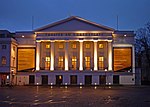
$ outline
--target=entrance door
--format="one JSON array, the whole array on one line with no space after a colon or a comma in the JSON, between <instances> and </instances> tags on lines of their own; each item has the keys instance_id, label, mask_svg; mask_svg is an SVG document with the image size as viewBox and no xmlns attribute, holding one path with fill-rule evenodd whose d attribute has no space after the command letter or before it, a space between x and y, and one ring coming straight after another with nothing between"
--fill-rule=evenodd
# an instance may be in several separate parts
<instances>
[{"instance_id":1,"label":"entrance door","mask_svg":"<svg viewBox=\"0 0 150 107\"><path fill-rule=\"evenodd\" d=\"M48 75L42 75L42 85L48 85Z\"/></svg>"},{"instance_id":2,"label":"entrance door","mask_svg":"<svg viewBox=\"0 0 150 107\"><path fill-rule=\"evenodd\" d=\"M113 84L119 84L119 75L114 75L113 78Z\"/></svg>"},{"instance_id":3,"label":"entrance door","mask_svg":"<svg viewBox=\"0 0 150 107\"><path fill-rule=\"evenodd\" d=\"M106 85L106 75L100 75L99 78L99 84L102 85Z\"/></svg>"},{"instance_id":4,"label":"entrance door","mask_svg":"<svg viewBox=\"0 0 150 107\"><path fill-rule=\"evenodd\" d=\"M85 78L85 85L91 85L92 83L92 76L90 75L86 75Z\"/></svg>"},{"instance_id":5,"label":"entrance door","mask_svg":"<svg viewBox=\"0 0 150 107\"><path fill-rule=\"evenodd\" d=\"M77 83L77 75L71 75L70 78L70 84L72 85L76 85Z\"/></svg>"},{"instance_id":6,"label":"entrance door","mask_svg":"<svg viewBox=\"0 0 150 107\"><path fill-rule=\"evenodd\" d=\"M63 76L61 75L56 75L56 85L62 85L63 81Z\"/></svg>"},{"instance_id":7,"label":"entrance door","mask_svg":"<svg viewBox=\"0 0 150 107\"><path fill-rule=\"evenodd\" d=\"M32 84L32 86L35 82L35 76L33 75L29 75L29 84Z\"/></svg>"}]
</instances>

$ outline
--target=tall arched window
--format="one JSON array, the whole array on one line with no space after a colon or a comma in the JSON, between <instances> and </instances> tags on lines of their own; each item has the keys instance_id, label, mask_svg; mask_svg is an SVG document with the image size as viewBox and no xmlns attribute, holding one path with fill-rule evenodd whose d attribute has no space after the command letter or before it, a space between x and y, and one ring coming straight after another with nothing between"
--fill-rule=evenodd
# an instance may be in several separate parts
<instances>
[{"instance_id":1,"label":"tall arched window","mask_svg":"<svg viewBox=\"0 0 150 107\"><path fill-rule=\"evenodd\" d=\"M1 63L2 65L6 65L6 58L7 57L3 56L1 58Z\"/></svg>"}]
</instances>

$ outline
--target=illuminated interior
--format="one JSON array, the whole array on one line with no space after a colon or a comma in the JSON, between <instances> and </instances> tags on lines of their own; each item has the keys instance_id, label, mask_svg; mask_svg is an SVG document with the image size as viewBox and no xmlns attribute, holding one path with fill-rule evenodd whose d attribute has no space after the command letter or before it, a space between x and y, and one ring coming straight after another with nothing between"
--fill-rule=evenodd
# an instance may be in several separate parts
<instances>
[{"instance_id":1,"label":"illuminated interior","mask_svg":"<svg viewBox=\"0 0 150 107\"><path fill-rule=\"evenodd\" d=\"M76 70L77 68L77 60L76 56L73 56L72 59L72 70Z\"/></svg>"},{"instance_id":2,"label":"illuminated interior","mask_svg":"<svg viewBox=\"0 0 150 107\"><path fill-rule=\"evenodd\" d=\"M25 70L34 69L35 67L35 49L31 48L32 49L28 48L19 48L18 51L18 71ZM38 59L37 61L39 61Z\"/></svg>"},{"instance_id":3,"label":"illuminated interior","mask_svg":"<svg viewBox=\"0 0 150 107\"><path fill-rule=\"evenodd\" d=\"M86 57L85 58L85 68L86 70L90 70L91 68L90 57L88 56Z\"/></svg>"},{"instance_id":4,"label":"illuminated interior","mask_svg":"<svg viewBox=\"0 0 150 107\"><path fill-rule=\"evenodd\" d=\"M59 70L63 70L64 66L64 61L63 56L59 56L58 61L58 68Z\"/></svg>"},{"instance_id":5,"label":"illuminated interior","mask_svg":"<svg viewBox=\"0 0 150 107\"><path fill-rule=\"evenodd\" d=\"M131 72L132 66L132 56L131 58L132 53L132 49L130 48L114 48L114 71L117 72Z\"/></svg>"},{"instance_id":6,"label":"illuminated interior","mask_svg":"<svg viewBox=\"0 0 150 107\"><path fill-rule=\"evenodd\" d=\"M104 70L104 57L99 57L99 70Z\"/></svg>"}]
</instances>

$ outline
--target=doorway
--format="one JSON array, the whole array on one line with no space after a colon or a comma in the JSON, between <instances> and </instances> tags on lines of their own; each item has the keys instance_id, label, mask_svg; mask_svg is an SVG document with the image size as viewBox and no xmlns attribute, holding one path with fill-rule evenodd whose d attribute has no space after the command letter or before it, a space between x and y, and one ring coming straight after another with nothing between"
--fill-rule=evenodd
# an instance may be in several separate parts
<instances>
[{"instance_id":1,"label":"doorway","mask_svg":"<svg viewBox=\"0 0 150 107\"><path fill-rule=\"evenodd\" d=\"M119 75L113 75L113 84L119 84Z\"/></svg>"},{"instance_id":2,"label":"doorway","mask_svg":"<svg viewBox=\"0 0 150 107\"><path fill-rule=\"evenodd\" d=\"M48 75L42 75L42 85L48 85Z\"/></svg>"},{"instance_id":3,"label":"doorway","mask_svg":"<svg viewBox=\"0 0 150 107\"><path fill-rule=\"evenodd\" d=\"M35 81L35 76L33 75L29 75L29 83L30 85L34 85Z\"/></svg>"},{"instance_id":4,"label":"doorway","mask_svg":"<svg viewBox=\"0 0 150 107\"><path fill-rule=\"evenodd\" d=\"M71 75L70 78L70 84L73 85L77 85L77 75Z\"/></svg>"},{"instance_id":5,"label":"doorway","mask_svg":"<svg viewBox=\"0 0 150 107\"><path fill-rule=\"evenodd\" d=\"M86 75L85 78L85 85L91 85L92 83L92 76L90 75Z\"/></svg>"},{"instance_id":6,"label":"doorway","mask_svg":"<svg viewBox=\"0 0 150 107\"><path fill-rule=\"evenodd\" d=\"M100 75L99 78L99 84L102 85L106 85L106 75Z\"/></svg>"},{"instance_id":7,"label":"doorway","mask_svg":"<svg viewBox=\"0 0 150 107\"><path fill-rule=\"evenodd\" d=\"M62 85L63 81L63 76L61 75L56 75L56 85Z\"/></svg>"}]
</instances>

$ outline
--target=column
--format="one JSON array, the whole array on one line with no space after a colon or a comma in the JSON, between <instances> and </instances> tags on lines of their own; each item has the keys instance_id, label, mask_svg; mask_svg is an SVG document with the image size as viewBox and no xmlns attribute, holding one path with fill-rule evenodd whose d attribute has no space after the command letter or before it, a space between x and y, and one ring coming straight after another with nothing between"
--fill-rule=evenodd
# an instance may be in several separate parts
<instances>
[{"instance_id":1,"label":"column","mask_svg":"<svg viewBox=\"0 0 150 107\"><path fill-rule=\"evenodd\" d=\"M79 41L80 43L80 63L79 70L83 70L83 41Z\"/></svg>"},{"instance_id":2,"label":"column","mask_svg":"<svg viewBox=\"0 0 150 107\"><path fill-rule=\"evenodd\" d=\"M94 41L94 70L97 70L97 41Z\"/></svg>"},{"instance_id":3,"label":"column","mask_svg":"<svg viewBox=\"0 0 150 107\"><path fill-rule=\"evenodd\" d=\"M108 41L108 70L112 70L112 41Z\"/></svg>"},{"instance_id":4,"label":"column","mask_svg":"<svg viewBox=\"0 0 150 107\"><path fill-rule=\"evenodd\" d=\"M54 69L54 41L51 41L51 47L50 45L51 49L51 61L50 59L51 63L50 61L51 66L50 64L50 70L53 71Z\"/></svg>"},{"instance_id":5,"label":"column","mask_svg":"<svg viewBox=\"0 0 150 107\"><path fill-rule=\"evenodd\" d=\"M69 48L68 44L69 46L69 41L66 41L65 44L65 70L68 70L68 49L69 51L68 47Z\"/></svg>"},{"instance_id":6,"label":"column","mask_svg":"<svg viewBox=\"0 0 150 107\"><path fill-rule=\"evenodd\" d=\"M40 70L40 42L37 41L36 44L36 70Z\"/></svg>"}]
</instances>

